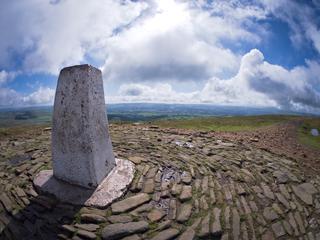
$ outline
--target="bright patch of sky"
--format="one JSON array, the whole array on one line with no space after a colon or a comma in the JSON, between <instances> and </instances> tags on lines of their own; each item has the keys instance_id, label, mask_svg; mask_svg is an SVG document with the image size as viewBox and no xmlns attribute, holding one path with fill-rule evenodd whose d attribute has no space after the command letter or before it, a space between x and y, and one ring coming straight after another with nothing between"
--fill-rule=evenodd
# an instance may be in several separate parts
<instances>
[{"instance_id":1,"label":"bright patch of sky","mask_svg":"<svg viewBox=\"0 0 320 240\"><path fill-rule=\"evenodd\" d=\"M207 103L223 105L262 106L271 106L304 112L320 113L320 0L303 1L285 0L234 0L230 1L218 0L207 1L201 0L148 0L142 1L94 0L80 3L76 0L61 0L55 1L30 0L26 1L5 1L0 9L0 27L2 34L0 41L0 107L35 105L51 105L53 101L59 71L65 66L89 63L103 71L106 102L158 102L181 103Z\"/></svg>"}]
</instances>

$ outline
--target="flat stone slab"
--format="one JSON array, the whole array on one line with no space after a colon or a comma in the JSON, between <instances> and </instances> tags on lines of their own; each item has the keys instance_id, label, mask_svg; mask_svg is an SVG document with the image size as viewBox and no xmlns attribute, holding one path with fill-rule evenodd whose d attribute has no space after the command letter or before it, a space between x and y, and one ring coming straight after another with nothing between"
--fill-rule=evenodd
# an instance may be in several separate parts
<instances>
[{"instance_id":1,"label":"flat stone slab","mask_svg":"<svg viewBox=\"0 0 320 240\"><path fill-rule=\"evenodd\" d=\"M96 189L90 189L84 188L80 186L70 184L64 181L60 180L53 176L53 170L44 170L39 173L35 178L33 182L37 190L41 192L48 193L55 195L60 201L70 203L76 205L81 205L97 207L106 207L124 194L127 188L132 181L134 176L135 168L133 163L127 160L120 159L116 159L116 166L99 185Z\"/></svg>"},{"instance_id":2,"label":"flat stone slab","mask_svg":"<svg viewBox=\"0 0 320 240\"><path fill-rule=\"evenodd\" d=\"M102 239L106 240L110 240L119 239L126 236L136 233L146 232L149 228L148 222L144 221L137 221L139 222L121 223L111 224L105 227L102 231Z\"/></svg>"},{"instance_id":3,"label":"flat stone slab","mask_svg":"<svg viewBox=\"0 0 320 240\"><path fill-rule=\"evenodd\" d=\"M144 193L139 193L141 194L138 194L115 203L111 205L111 208L112 212L117 214L125 212L134 208L150 200L150 196L148 194Z\"/></svg>"},{"instance_id":4,"label":"flat stone slab","mask_svg":"<svg viewBox=\"0 0 320 240\"><path fill-rule=\"evenodd\" d=\"M312 195L316 193L317 191L314 186L310 183L304 183L297 186L293 186L292 188L295 194L304 202L309 205L312 205L313 203L313 199Z\"/></svg>"}]
</instances>

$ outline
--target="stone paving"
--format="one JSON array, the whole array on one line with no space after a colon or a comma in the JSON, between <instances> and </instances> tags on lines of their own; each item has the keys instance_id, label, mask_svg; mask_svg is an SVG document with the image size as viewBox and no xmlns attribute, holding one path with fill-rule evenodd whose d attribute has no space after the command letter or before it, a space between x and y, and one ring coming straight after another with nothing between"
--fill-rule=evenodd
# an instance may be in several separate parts
<instances>
[{"instance_id":1,"label":"stone paving","mask_svg":"<svg viewBox=\"0 0 320 240\"><path fill-rule=\"evenodd\" d=\"M292 159L274 154L237 141L231 142L217 138L213 133L158 128L157 126L135 125L116 125L110 126L112 140L116 157L130 160L136 164L135 177L127 193L122 198L105 209L95 209L61 203L51 196L39 195L32 186L32 180L40 170L51 169L50 136L50 129L32 129L21 135L3 137L0 141L0 239L111 239L135 240L144 239L160 240L171 239L187 240L192 239L304 239L309 240L320 239L320 176L315 176L311 179L304 176L297 162Z\"/></svg>"}]
</instances>

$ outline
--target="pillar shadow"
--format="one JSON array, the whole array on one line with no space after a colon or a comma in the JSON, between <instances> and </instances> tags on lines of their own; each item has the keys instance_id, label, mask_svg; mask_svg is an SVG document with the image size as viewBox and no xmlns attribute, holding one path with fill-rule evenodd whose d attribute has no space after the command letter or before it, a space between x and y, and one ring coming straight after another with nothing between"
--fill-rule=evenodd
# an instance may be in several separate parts
<instances>
[{"instance_id":1,"label":"pillar shadow","mask_svg":"<svg viewBox=\"0 0 320 240\"><path fill-rule=\"evenodd\" d=\"M3 206L3 210L1 213L1 202L0 205L0 240L9 239L29 239L44 239L48 240L55 239L59 239L58 235L62 233L66 236L71 237L72 233L62 228L62 225L67 224L71 224L77 216L81 207L83 206L87 199L89 199L94 190L71 185L59 180L52 176L43 182L41 189L45 191L38 191L38 194L32 191L27 192L27 197L13 200L13 195L9 193L12 204L11 208ZM59 198L64 195L64 199L66 199L74 204L67 203L66 201L60 201L52 192L59 194ZM26 207L21 207L24 203Z\"/></svg>"}]
</instances>

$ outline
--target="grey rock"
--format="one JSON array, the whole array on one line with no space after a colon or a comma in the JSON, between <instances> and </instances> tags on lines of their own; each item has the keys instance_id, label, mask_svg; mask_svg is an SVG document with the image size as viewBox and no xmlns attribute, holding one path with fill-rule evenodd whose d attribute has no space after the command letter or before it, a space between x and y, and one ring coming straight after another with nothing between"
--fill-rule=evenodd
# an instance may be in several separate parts
<instances>
[{"instance_id":1,"label":"grey rock","mask_svg":"<svg viewBox=\"0 0 320 240\"><path fill-rule=\"evenodd\" d=\"M136 216L140 216L142 213L151 211L153 207L150 203L146 203L148 204L144 204L136 208L132 211L130 213L131 215Z\"/></svg>"},{"instance_id":2,"label":"grey rock","mask_svg":"<svg viewBox=\"0 0 320 240\"><path fill-rule=\"evenodd\" d=\"M279 171L275 171L274 170L273 175L277 180L278 183L287 183L289 179L289 177L287 173L285 172Z\"/></svg>"},{"instance_id":3,"label":"grey rock","mask_svg":"<svg viewBox=\"0 0 320 240\"><path fill-rule=\"evenodd\" d=\"M117 239L131 235L137 233L141 233L147 231L149 228L148 223L144 221L138 221L140 222L120 223L112 224L107 226L103 228L102 233L102 239L107 240L112 240Z\"/></svg>"},{"instance_id":4,"label":"grey rock","mask_svg":"<svg viewBox=\"0 0 320 240\"><path fill-rule=\"evenodd\" d=\"M86 239L95 239L97 238L96 234L85 230L80 229L80 230L77 231L77 235Z\"/></svg>"},{"instance_id":5,"label":"grey rock","mask_svg":"<svg viewBox=\"0 0 320 240\"><path fill-rule=\"evenodd\" d=\"M290 205L289 203L283 195L279 193L276 193L276 196L280 203L282 203L282 205L288 209L290 209Z\"/></svg>"},{"instance_id":6,"label":"grey rock","mask_svg":"<svg viewBox=\"0 0 320 240\"><path fill-rule=\"evenodd\" d=\"M282 195L284 195L285 198L289 200L291 199L291 197L285 185L283 184L279 184L279 189Z\"/></svg>"},{"instance_id":7,"label":"grey rock","mask_svg":"<svg viewBox=\"0 0 320 240\"><path fill-rule=\"evenodd\" d=\"M232 211L232 216L233 218L232 223L233 235L233 239L239 239L240 233L240 217L238 212L236 208L233 208Z\"/></svg>"},{"instance_id":8,"label":"grey rock","mask_svg":"<svg viewBox=\"0 0 320 240\"><path fill-rule=\"evenodd\" d=\"M286 231L289 235L292 235L293 233L291 226L285 219L283 222L283 225Z\"/></svg>"},{"instance_id":9,"label":"grey rock","mask_svg":"<svg viewBox=\"0 0 320 240\"><path fill-rule=\"evenodd\" d=\"M181 195L180 193L179 199L182 201L186 201L191 199L192 197L192 188L191 186L183 185Z\"/></svg>"},{"instance_id":10,"label":"grey rock","mask_svg":"<svg viewBox=\"0 0 320 240\"><path fill-rule=\"evenodd\" d=\"M173 196L175 196L181 193L182 187L182 185L180 184L174 183L171 189L171 192Z\"/></svg>"},{"instance_id":11,"label":"grey rock","mask_svg":"<svg viewBox=\"0 0 320 240\"><path fill-rule=\"evenodd\" d=\"M154 191L154 180L152 179L147 179L144 184L143 191L143 192L148 193L153 193Z\"/></svg>"},{"instance_id":12,"label":"grey rock","mask_svg":"<svg viewBox=\"0 0 320 240\"><path fill-rule=\"evenodd\" d=\"M299 232L297 224L295 220L292 212L289 212L288 216L289 220L289 224L290 224L294 231L294 235L297 236L299 235Z\"/></svg>"},{"instance_id":13,"label":"grey rock","mask_svg":"<svg viewBox=\"0 0 320 240\"><path fill-rule=\"evenodd\" d=\"M170 228L160 232L152 238L150 239L153 240L166 240L173 239L179 234L179 230L174 228Z\"/></svg>"},{"instance_id":14,"label":"grey rock","mask_svg":"<svg viewBox=\"0 0 320 240\"><path fill-rule=\"evenodd\" d=\"M185 171L184 171L181 176L181 178L182 182L186 184L190 184L192 179L192 177L190 173Z\"/></svg>"},{"instance_id":15,"label":"grey rock","mask_svg":"<svg viewBox=\"0 0 320 240\"><path fill-rule=\"evenodd\" d=\"M213 211L213 220L211 228L211 232L213 236L218 237L222 235L222 230L220 220L221 209L217 208L214 208Z\"/></svg>"},{"instance_id":16,"label":"grey rock","mask_svg":"<svg viewBox=\"0 0 320 240\"><path fill-rule=\"evenodd\" d=\"M169 203L169 207L168 218L172 220L174 220L176 217L177 207L177 203L176 199L171 199Z\"/></svg>"},{"instance_id":17,"label":"grey rock","mask_svg":"<svg viewBox=\"0 0 320 240\"><path fill-rule=\"evenodd\" d=\"M141 239L137 234L133 234L135 235L128 236L121 239L122 240L141 240Z\"/></svg>"},{"instance_id":18,"label":"grey rock","mask_svg":"<svg viewBox=\"0 0 320 240\"><path fill-rule=\"evenodd\" d=\"M133 220L131 216L127 215L113 215L107 218L109 222L114 223L125 223L132 222L132 220Z\"/></svg>"},{"instance_id":19,"label":"grey rock","mask_svg":"<svg viewBox=\"0 0 320 240\"><path fill-rule=\"evenodd\" d=\"M113 168L116 164L112 150L112 146L107 125L106 111L103 88L102 74L100 70L88 65L79 65L62 69L59 76L54 105L52 129L52 148L53 168L54 176L65 181L79 185L88 188L96 188Z\"/></svg>"},{"instance_id":20,"label":"grey rock","mask_svg":"<svg viewBox=\"0 0 320 240\"><path fill-rule=\"evenodd\" d=\"M171 225L172 227L172 221L170 220L166 220L164 221L159 223L158 226L154 231L161 231L170 227Z\"/></svg>"},{"instance_id":21,"label":"grey rock","mask_svg":"<svg viewBox=\"0 0 320 240\"><path fill-rule=\"evenodd\" d=\"M271 231L268 230L264 233L263 233L262 237L261 235L261 240L271 240L275 239Z\"/></svg>"},{"instance_id":22,"label":"grey rock","mask_svg":"<svg viewBox=\"0 0 320 240\"><path fill-rule=\"evenodd\" d=\"M70 239L75 240L83 240L83 238L79 238L81 237L74 235L76 236L74 236Z\"/></svg>"},{"instance_id":23,"label":"grey rock","mask_svg":"<svg viewBox=\"0 0 320 240\"><path fill-rule=\"evenodd\" d=\"M160 220L165 216L165 212L161 210L157 209L153 209L152 211L147 214L147 218L152 222L155 222Z\"/></svg>"},{"instance_id":24,"label":"grey rock","mask_svg":"<svg viewBox=\"0 0 320 240\"><path fill-rule=\"evenodd\" d=\"M208 176L205 176L202 180L201 186L202 190L202 194L203 193L207 194L208 190L208 183L209 179Z\"/></svg>"},{"instance_id":25,"label":"grey rock","mask_svg":"<svg viewBox=\"0 0 320 240\"><path fill-rule=\"evenodd\" d=\"M74 226L79 229L83 229L84 230L93 232L97 230L99 227L99 225L95 224L75 224Z\"/></svg>"},{"instance_id":26,"label":"grey rock","mask_svg":"<svg viewBox=\"0 0 320 240\"><path fill-rule=\"evenodd\" d=\"M310 183L304 183L297 186L292 186L292 188L295 194L304 202L309 205L312 205L313 203L313 199L312 195L316 193L317 191L315 187Z\"/></svg>"},{"instance_id":27,"label":"grey rock","mask_svg":"<svg viewBox=\"0 0 320 240\"><path fill-rule=\"evenodd\" d=\"M81 221L85 222L96 223L101 223L106 222L106 218L102 216L95 214L81 214Z\"/></svg>"},{"instance_id":28,"label":"grey rock","mask_svg":"<svg viewBox=\"0 0 320 240\"><path fill-rule=\"evenodd\" d=\"M112 204L111 207L113 213L120 213L125 212L139 206L144 203L149 201L150 200L150 196L148 194L144 193L141 193L128 198L127 198L123 200Z\"/></svg>"},{"instance_id":29,"label":"grey rock","mask_svg":"<svg viewBox=\"0 0 320 240\"><path fill-rule=\"evenodd\" d=\"M305 234L306 232L305 226L304 225L303 220L300 214L298 214L300 213L296 211L294 214L294 217L299 228L301 233Z\"/></svg>"},{"instance_id":30,"label":"grey rock","mask_svg":"<svg viewBox=\"0 0 320 240\"><path fill-rule=\"evenodd\" d=\"M177 217L177 221L182 223L183 222L187 221L191 215L192 211L192 204L185 203L187 204L182 204L179 209L179 212Z\"/></svg>"},{"instance_id":31,"label":"grey rock","mask_svg":"<svg viewBox=\"0 0 320 240\"><path fill-rule=\"evenodd\" d=\"M266 207L263 212L263 216L268 220L272 221L279 218L279 215L270 207Z\"/></svg>"},{"instance_id":32,"label":"grey rock","mask_svg":"<svg viewBox=\"0 0 320 240\"><path fill-rule=\"evenodd\" d=\"M263 190L265 196L272 200L276 199L275 198L275 197L269 186L264 183L262 184L261 185L261 186Z\"/></svg>"},{"instance_id":33,"label":"grey rock","mask_svg":"<svg viewBox=\"0 0 320 240\"><path fill-rule=\"evenodd\" d=\"M78 230L76 228L71 225L65 225L67 224L61 226L63 230L64 230L71 233L74 233Z\"/></svg>"},{"instance_id":34,"label":"grey rock","mask_svg":"<svg viewBox=\"0 0 320 240\"><path fill-rule=\"evenodd\" d=\"M136 156L132 156L127 158L129 159L127 160L131 161L136 164L140 164L142 160L143 162L144 158Z\"/></svg>"},{"instance_id":35,"label":"grey rock","mask_svg":"<svg viewBox=\"0 0 320 240\"><path fill-rule=\"evenodd\" d=\"M278 238L285 235L286 233L280 221L278 222L277 222L273 224L272 225L272 229L276 237Z\"/></svg>"},{"instance_id":36,"label":"grey rock","mask_svg":"<svg viewBox=\"0 0 320 240\"><path fill-rule=\"evenodd\" d=\"M8 194L2 193L0 196L0 200L2 203L5 209L9 212L11 212L13 209L13 205L10 199L7 195Z\"/></svg>"},{"instance_id":37,"label":"grey rock","mask_svg":"<svg viewBox=\"0 0 320 240\"><path fill-rule=\"evenodd\" d=\"M208 214L202 219L200 229L198 233L198 236L201 238L208 238L210 235L210 224L209 226L210 218L210 213Z\"/></svg>"},{"instance_id":38,"label":"grey rock","mask_svg":"<svg viewBox=\"0 0 320 240\"><path fill-rule=\"evenodd\" d=\"M318 129L311 129L310 134L311 132L311 135L316 137L319 136L319 132Z\"/></svg>"},{"instance_id":39,"label":"grey rock","mask_svg":"<svg viewBox=\"0 0 320 240\"><path fill-rule=\"evenodd\" d=\"M224 213L224 217L225 227L226 229L230 229L231 228L230 223L230 208L228 205L225 209Z\"/></svg>"},{"instance_id":40,"label":"grey rock","mask_svg":"<svg viewBox=\"0 0 320 240\"><path fill-rule=\"evenodd\" d=\"M151 168L148 172L146 176L146 178L154 178L158 170L158 167L155 167Z\"/></svg>"},{"instance_id":41,"label":"grey rock","mask_svg":"<svg viewBox=\"0 0 320 240\"><path fill-rule=\"evenodd\" d=\"M195 233L194 229L193 229L191 227L187 228L179 237L178 240L193 240L195 237Z\"/></svg>"},{"instance_id":42,"label":"grey rock","mask_svg":"<svg viewBox=\"0 0 320 240\"><path fill-rule=\"evenodd\" d=\"M207 209L208 211L209 207L208 203L206 199L206 197L204 194L200 199L200 207L201 209L206 211Z\"/></svg>"}]
</instances>

